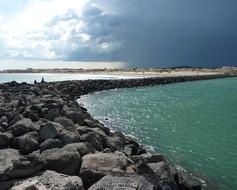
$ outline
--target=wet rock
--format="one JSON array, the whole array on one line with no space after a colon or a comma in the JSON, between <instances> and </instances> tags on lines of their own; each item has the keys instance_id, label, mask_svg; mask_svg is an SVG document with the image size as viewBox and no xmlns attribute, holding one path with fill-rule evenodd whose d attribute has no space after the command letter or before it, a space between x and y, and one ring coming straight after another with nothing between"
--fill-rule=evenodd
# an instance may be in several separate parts
<instances>
[{"instance_id":1,"label":"wet rock","mask_svg":"<svg viewBox=\"0 0 237 190\"><path fill-rule=\"evenodd\" d=\"M185 190L201 190L202 188L200 181L191 176L186 173L180 172L175 178L175 180L178 185L178 189Z\"/></svg>"},{"instance_id":2,"label":"wet rock","mask_svg":"<svg viewBox=\"0 0 237 190\"><path fill-rule=\"evenodd\" d=\"M11 145L12 139L13 139L13 135L9 132L1 133L0 131L0 148L5 148Z\"/></svg>"},{"instance_id":3,"label":"wet rock","mask_svg":"<svg viewBox=\"0 0 237 190\"><path fill-rule=\"evenodd\" d=\"M133 158L134 161L139 161L141 160L146 163L154 163L161 162L165 162L165 159L163 155L159 154L142 154L140 155L134 155Z\"/></svg>"},{"instance_id":4,"label":"wet rock","mask_svg":"<svg viewBox=\"0 0 237 190\"><path fill-rule=\"evenodd\" d=\"M58 117L56 118L55 118L54 122L61 124L65 129L71 129L75 127L73 121L65 117Z\"/></svg>"},{"instance_id":5,"label":"wet rock","mask_svg":"<svg viewBox=\"0 0 237 190\"><path fill-rule=\"evenodd\" d=\"M41 152L44 150L48 149L57 148L61 148L63 145L62 141L58 140L60 139L53 138L55 139L48 139L44 141L40 144L40 148L39 146Z\"/></svg>"},{"instance_id":6,"label":"wet rock","mask_svg":"<svg viewBox=\"0 0 237 190\"><path fill-rule=\"evenodd\" d=\"M40 141L42 141L53 138L58 137L60 133L64 128L58 123L52 122L48 122L46 123L41 125L40 130Z\"/></svg>"},{"instance_id":7,"label":"wet rock","mask_svg":"<svg viewBox=\"0 0 237 190\"><path fill-rule=\"evenodd\" d=\"M149 163L147 164L152 170L155 175L159 176L160 180L161 179L169 178L170 176L169 168L167 164L164 162L159 162L157 163Z\"/></svg>"},{"instance_id":8,"label":"wet rock","mask_svg":"<svg viewBox=\"0 0 237 190\"><path fill-rule=\"evenodd\" d=\"M19 136L31 131L34 130L33 124L31 120L26 118L23 118L23 119L19 121L8 129L12 130L13 135L15 136Z\"/></svg>"},{"instance_id":9,"label":"wet rock","mask_svg":"<svg viewBox=\"0 0 237 190\"><path fill-rule=\"evenodd\" d=\"M81 177L86 188L90 187L90 186L103 177L107 174L114 173L124 173L126 170L128 166L132 164L132 161L123 154L121 153L97 153L93 154L88 154L82 157L82 164L79 177L80 176Z\"/></svg>"},{"instance_id":10,"label":"wet rock","mask_svg":"<svg viewBox=\"0 0 237 190\"><path fill-rule=\"evenodd\" d=\"M49 121L54 121L54 119L58 117L60 114L60 112L58 108L54 108L54 109L49 110L47 116L46 114L46 119L51 120Z\"/></svg>"},{"instance_id":11,"label":"wet rock","mask_svg":"<svg viewBox=\"0 0 237 190\"><path fill-rule=\"evenodd\" d=\"M91 186L88 190L116 190L120 189L133 190L157 190L156 186L151 183L150 181L145 178L141 176L132 175L129 175L125 176L106 176L104 177L95 184Z\"/></svg>"},{"instance_id":12,"label":"wet rock","mask_svg":"<svg viewBox=\"0 0 237 190\"><path fill-rule=\"evenodd\" d=\"M54 148L52 149L45 150L41 153L40 157L40 161L42 161L43 162L45 166L44 167L45 170L53 170L57 172L66 174L69 175L73 175L78 173L81 162L81 158L78 152L60 149L58 148Z\"/></svg>"},{"instance_id":13,"label":"wet rock","mask_svg":"<svg viewBox=\"0 0 237 190\"><path fill-rule=\"evenodd\" d=\"M79 176L69 176L52 171L47 170L47 171L42 172L33 177L15 182L11 190L48 190L46 189L55 190L83 190L83 184Z\"/></svg>"},{"instance_id":14,"label":"wet rock","mask_svg":"<svg viewBox=\"0 0 237 190\"><path fill-rule=\"evenodd\" d=\"M138 148L133 144L131 144L124 146L124 148L123 152L124 152L128 155L133 156L131 155L136 155L137 153Z\"/></svg>"},{"instance_id":15,"label":"wet rock","mask_svg":"<svg viewBox=\"0 0 237 190\"><path fill-rule=\"evenodd\" d=\"M87 133L83 135L80 137L81 141L90 143L96 150L101 151L104 149L103 142L103 138L102 140L101 136L94 132L91 132Z\"/></svg>"}]
</instances>

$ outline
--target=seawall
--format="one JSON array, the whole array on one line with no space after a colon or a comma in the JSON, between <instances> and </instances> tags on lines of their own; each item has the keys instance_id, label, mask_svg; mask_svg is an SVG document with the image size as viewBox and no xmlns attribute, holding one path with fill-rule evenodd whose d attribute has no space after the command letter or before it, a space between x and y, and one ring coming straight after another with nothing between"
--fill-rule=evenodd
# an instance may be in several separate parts
<instances>
[{"instance_id":1,"label":"seawall","mask_svg":"<svg viewBox=\"0 0 237 190\"><path fill-rule=\"evenodd\" d=\"M166 190L170 189L179 190L184 190L202 189L202 185L197 179L167 163L166 159L160 154L151 154L133 139L118 132L113 132L108 128L93 118L87 110L78 104L76 100L82 95L98 91L119 88L126 88L174 83L198 80L203 80L230 77L226 75L213 75L209 76L176 77L156 78L131 79L121 80L101 80L69 81L35 84L30 84L13 82L0 84L0 189L62 189L81 190L85 189L94 190L128 189L149 190Z\"/></svg>"}]
</instances>

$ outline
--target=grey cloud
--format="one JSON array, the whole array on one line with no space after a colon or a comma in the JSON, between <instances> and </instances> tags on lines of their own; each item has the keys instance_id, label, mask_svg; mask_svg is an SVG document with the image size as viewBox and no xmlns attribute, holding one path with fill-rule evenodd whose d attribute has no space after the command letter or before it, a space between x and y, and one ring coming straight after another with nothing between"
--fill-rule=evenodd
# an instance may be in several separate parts
<instances>
[{"instance_id":1,"label":"grey cloud","mask_svg":"<svg viewBox=\"0 0 237 190\"><path fill-rule=\"evenodd\" d=\"M87 5L80 16L72 9L63 15L57 15L46 24L44 31L31 35L27 35L26 39L38 41L43 44L50 43L48 50L55 53L57 59L89 61L124 61L128 62L130 67L156 67L179 66L183 65L204 66L237 65L237 24L237 14L236 10L237 4L236 0L178 0L91 0L91 3ZM79 31L78 27L82 21L84 25ZM57 27L64 23L65 27L60 29ZM39 48L44 48L44 46L39 45Z\"/></svg>"}]
</instances>

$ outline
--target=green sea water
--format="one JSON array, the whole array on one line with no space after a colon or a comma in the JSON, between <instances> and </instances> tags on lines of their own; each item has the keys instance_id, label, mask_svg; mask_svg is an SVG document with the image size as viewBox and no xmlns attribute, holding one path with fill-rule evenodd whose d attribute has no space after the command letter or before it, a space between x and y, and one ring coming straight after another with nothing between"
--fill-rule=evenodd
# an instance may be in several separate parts
<instances>
[{"instance_id":1,"label":"green sea water","mask_svg":"<svg viewBox=\"0 0 237 190\"><path fill-rule=\"evenodd\" d=\"M237 78L223 79L191 82L158 86L115 90L105 91L90 95L83 96L79 101L98 119L106 125L123 132L127 134L131 134L137 137L141 143L151 146L155 152L161 152L169 159L195 175L207 181L208 189L223 190L237 190Z\"/></svg>"}]
</instances>

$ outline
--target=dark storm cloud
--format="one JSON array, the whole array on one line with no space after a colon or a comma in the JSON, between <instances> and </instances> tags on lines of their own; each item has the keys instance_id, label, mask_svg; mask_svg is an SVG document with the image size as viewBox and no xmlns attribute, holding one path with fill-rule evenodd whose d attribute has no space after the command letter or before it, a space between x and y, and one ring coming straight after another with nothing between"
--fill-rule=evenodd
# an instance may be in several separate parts
<instances>
[{"instance_id":1,"label":"dark storm cloud","mask_svg":"<svg viewBox=\"0 0 237 190\"><path fill-rule=\"evenodd\" d=\"M8 47L2 43L0 34L0 48L5 47L0 56L9 54L9 58L53 59L79 61L127 61L130 67L159 67L182 66L186 65L195 66L213 66L230 65L237 66L237 13L236 9L237 5L237 0L108 0L88 0L89 2L80 12L73 6L62 13L60 12L47 22L42 28L25 32L20 36L13 38L9 38L13 45Z\"/></svg>"},{"instance_id":2,"label":"dark storm cloud","mask_svg":"<svg viewBox=\"0 0 237 190\"><path fill-rule=\"evenodd\" d=\"M220 0L201 0L197 1L193 0L156 0L158 1L146 0L142 1L136 0L132 0L122 4L118 3L120 10L122 16L127 17L126 29L124 35L126 41L120 54L130 63L135 66L178 66L182 65L203 66L237 65L237 13L236 9L237 5L237 1L231 0L222 1Z\"/></svg>"},{"instance_id":3,"label":"dark storm cloud","mask_svg":"<svg viewBox=\"0 0 237 190\"><path fill-rule=\"evenodd\" d=\"M85 11L83 19L89 24L85 32L91 36L95 49L97 43L108 42L120 43L117 47L110 51L97 53L92 49L78 49L72 52L68 58L71 59L114 60L127 61L131 67L135 66L150 67L162 67L187 65L198 66L206 66L237 65L237 13L236 9L237 5L237 1L231 0L198 0L200 1L192 0L131 0L127 1L115 0L107 1L95 1L98 7L89 8ZM98 6L115 13L104 15Z\"/></svg>"}]
</instances>

